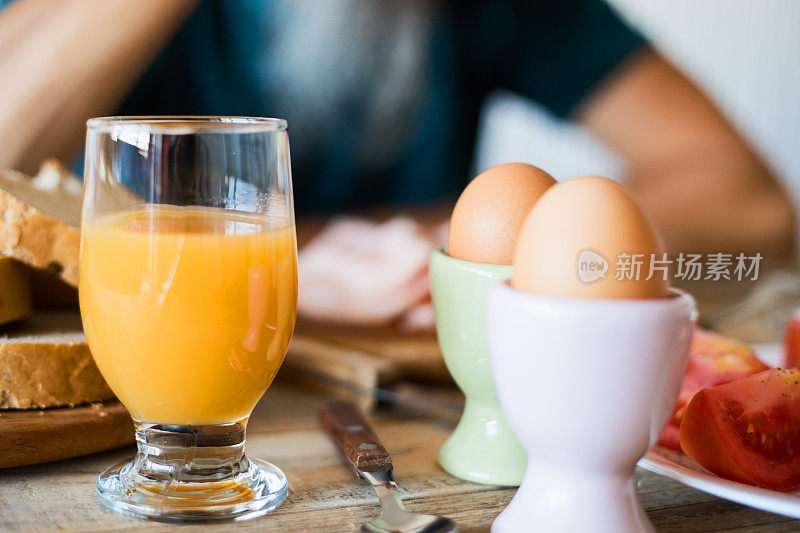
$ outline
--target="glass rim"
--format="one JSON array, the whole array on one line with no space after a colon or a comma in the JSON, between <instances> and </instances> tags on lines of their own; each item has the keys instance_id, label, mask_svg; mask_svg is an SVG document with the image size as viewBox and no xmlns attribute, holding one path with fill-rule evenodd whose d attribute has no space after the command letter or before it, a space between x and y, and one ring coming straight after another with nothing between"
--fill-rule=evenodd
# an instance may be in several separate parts
<instances>
[{"instance_id":1,"label":"glass rim","mask_svg":"<svg viewBox=\"0 0 800 533\"><path fill-rule=\"evenodd\" d=\"M106 116L92 118L86 121L87 128L94 131L110 132L128 126L143 128L155 133L179 134L201 134L203 128L210 128L217 132L221 129L229 133L242 132L266 132L270 131L281 132L287 130L288 124L285 119L247 116L183 115L145 115L137 116Z\"/></svg>"}]
</instances>

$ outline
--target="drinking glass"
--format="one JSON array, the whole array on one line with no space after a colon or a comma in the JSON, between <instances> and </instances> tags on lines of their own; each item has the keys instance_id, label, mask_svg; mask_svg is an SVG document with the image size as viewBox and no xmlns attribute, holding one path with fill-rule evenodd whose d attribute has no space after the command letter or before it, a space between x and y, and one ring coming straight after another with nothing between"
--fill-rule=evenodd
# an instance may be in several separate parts
<instances>
[{"instance_id":1,"label":"drinking glass","mask_svg":"<svg viewBox=\"0 0 800 533\"><path fill-rule=\"evenodd\" d=\"M85 156L85 193L82 222L79 294L82 320L91 351L103 376L134 419L138 451L133 458L107 468L97 479L98 500L112 510L137 517L171 521L257 517L277 507L287 497L287 478L275 465L244 455L246 422L278 371L295 325L297 290L296 245L287 126L284 120L240 117L108 117L89 120Z\"/></svg>"}]
</instances>

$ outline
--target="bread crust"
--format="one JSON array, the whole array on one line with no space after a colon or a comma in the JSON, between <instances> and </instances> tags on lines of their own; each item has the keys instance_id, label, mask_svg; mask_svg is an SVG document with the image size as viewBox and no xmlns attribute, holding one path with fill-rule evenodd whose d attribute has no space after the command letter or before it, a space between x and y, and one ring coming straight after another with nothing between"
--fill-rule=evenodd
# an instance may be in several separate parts
<instances>
[{"instance_id":1,"label":"bread crust","mask_svg":"<svg viewBox=\"0 0 800 533\"><path fill-rule=\"evenodd\" d=\"M105 382L92 357L85 337L80 328L80 318L76 312L56 313L36 313L32 318L6 328L0 339L0 409L20 409L69 406L92 402L99 402L115 397Z\"/></svg>"},{"instance_id":2,"label":"bread crust","mask_svg":"<svg viewBox=\"0 0 800 533\"><path fill-rule=\"evenodd\" d=\"M4 214L0 227L0 252L36 268L51 271L71 286L77 287L79 275L78 264L80 237L79 230L51 217L24 203L0 188L0 213Z\"/></svg>"},{"instance_id":3,"label":"bread crust","mask_svg":"<svg viewBox=\"0 0 800 533\"><path fill-rule=\"evenodd\" d=\"M20 409L71 406L110 399L115 397L103 379L93 360L88 347L85 343L76 344L72 343L11 343L0 346L0 409Z\"/></svg>"}]
</instances>

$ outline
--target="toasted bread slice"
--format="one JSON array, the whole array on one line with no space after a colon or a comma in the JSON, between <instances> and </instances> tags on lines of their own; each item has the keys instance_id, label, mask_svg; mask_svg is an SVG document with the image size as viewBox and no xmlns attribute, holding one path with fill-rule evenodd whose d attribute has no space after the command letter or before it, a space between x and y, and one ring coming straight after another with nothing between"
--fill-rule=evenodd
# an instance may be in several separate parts
<instances>
[{"instance_id":1,"label":"toasted bread slice","mask_svg":"<svg viewBox=\"0 0 800 533\"><path fill-rule=\"evenodd\" d=\"M31 316L33 310L32 295L27 276L22 265L9 257L0 256L0 325Z\"/></svg>"},{"instance_id":2,"label":"toasted bread slice","mask_svg":"<svg viewBox=\"0 0 800 533\"><path fill-rule=\"evenodd\" d=\"M48 270L58 275L65 283L77 287L80 234L79 230L82 199L82 182L67 172L56 160L48 160L43 165L38 175L32 178L15 171L0 171L0 212L2 216L0 223L0 253L18 260L34 268Z\"/></svg>"},{"instance_id":3,"label":"toasted bread slice","mask_svg":"<svg viewBox=\"0 0 800 533\"><path fill-rule=\"evenodd\" d=\"M114 397L95 364L83 333L79 313L73 312L60 312L38 313L29 318L6 326L0 332L0 409L17 409L72 406L83 403L103 401Z\"/></svg>"}]
</instances>

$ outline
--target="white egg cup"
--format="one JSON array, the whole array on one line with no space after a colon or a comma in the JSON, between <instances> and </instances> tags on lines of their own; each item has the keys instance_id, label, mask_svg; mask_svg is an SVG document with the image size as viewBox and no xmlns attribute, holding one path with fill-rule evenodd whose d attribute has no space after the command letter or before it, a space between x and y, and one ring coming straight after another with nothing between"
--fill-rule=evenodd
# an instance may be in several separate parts
<instances>
[{"instance_id":1,"label":"white egg cup","mask_svg":"<svg viewBox=\"0 0 800 533\"><path fill-rule=\"evenodd\" d=\"M629 300L562 298L519 291L505 282L493 285L488 298L487 325L491 367L499 399L510 425L529 455L526 476L512 501L492 524L492 533L531 531L620 533L653 530L635 493L634 471L636 463L658 437L672 414L686 367L695 307L692 297L674 289L666 299Z\"/></svg>"}]
</instances>

